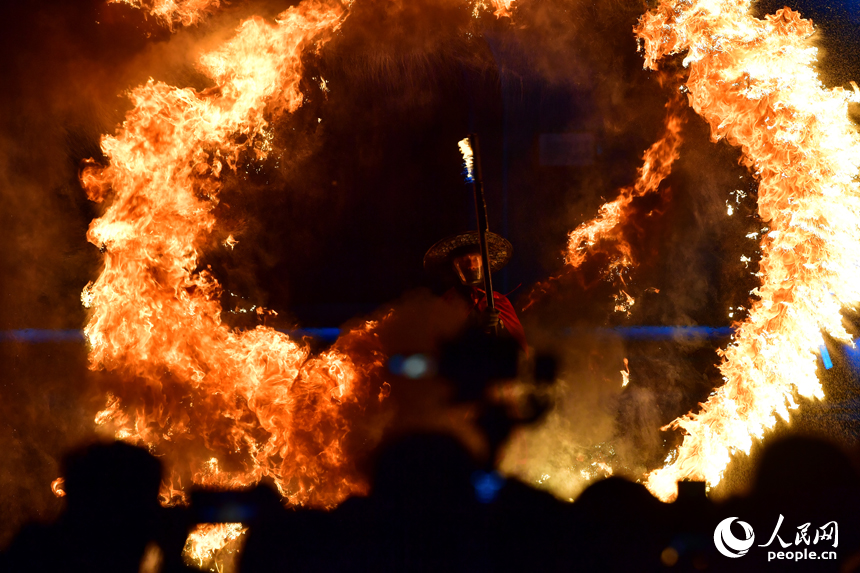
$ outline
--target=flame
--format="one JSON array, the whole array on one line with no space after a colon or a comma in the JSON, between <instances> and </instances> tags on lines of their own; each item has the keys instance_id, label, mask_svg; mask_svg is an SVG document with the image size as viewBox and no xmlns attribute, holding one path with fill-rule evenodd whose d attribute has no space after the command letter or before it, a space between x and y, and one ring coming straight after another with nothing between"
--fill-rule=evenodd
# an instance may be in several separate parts
<instances>
[{"instance_id":1,"label":"flame","mask_svg":"<svg viewBox=\"0 0 860 573\"><path fill-rule=\"evenodd\" d=\"M614 309L615 312L624 312L628 318L632 314L630 310L635 303L635 299L624 290L622 289L615 297L616 303Z\"/></svg>"},{"instance_id":2,"label":"flame","mask_svg":"<svg viewBox=\"0 0 860 573\"><path fill-rule=\"evenodd\" d=\"M818 51L807 41L814 31L812 23L787 7L761 20L749 15L750 0L662 0L657 7L643 16L636 30L644 48L646 66L653 69L665 55L686 52L684 64L689 67L688 90L690 106L710 124L712 140L725 139L742 150L743 161L759 181L758 210L769 231L761 238L761 281L746 321L739 325L732 343L721 353L724 382L699 409L669 424L686 432L683 443L667 460L667 465L647 476L650 490L664 500L674 497L679 479L698 479L717 485L734 451L749 452L754 437L759 438L776 423L775 414L788 421L789 409L797 407L794 395L819 399L825 397L816 375L817 351L823 345L822 330L848 344L852 338L843 326L840 309L855 306L860 298L860 270L855 253L860 235L860 187L855 179L860 165L860 138L847 115L847 104L858 96L840 88L825 89L814 68Z\"/></svg>"},{"instance_id":3,"label":"flame","mask_svg":"<svg viewBox=\"0 0 860 573\"><path fill-rule=\"evenodd\" d=\"M188 26L196 24L203 20L207 14L220 6L220 0L108 0L107 4L126 4L145 11L156 18L159 22L172 29L174 24Z\"/></svg>"},{"instance_id":4,"label":"flame","mask_svg":"<svg viewBox=\"0 0 860 573\"><path fill-rule=\"evenodd\" d=\"M220 551L233 541L238 539L240 544L244 539L243 535L248 529L239 523L220 523L218 524L202 524L197 526L189 535L184 548L184 554L187 560L194 562L200 569L204 569L207 564L214 561ZM242 547L236 547L237 552Z\"/></svg>"},{"instance_id":5,"label":"flame","mask_svg":"<svg viewBox=\"0 0 860 573\"><path fill-rule=\"evenodd\" d=\"M153 16L161 23L172 30L174 25L191 26L199 23L209 14L222 5L220 0L107 0L107 4L125 4L144 11ZM480 15L481 10L492 9L497 18L505 17L512 18L512 6L516 0L476 0L473 9L473 13L476 18ZM343 0L342 4L347 7L351 6L354 0Z\"/></svg>"},{"instance_id":6,"label":"flame","mask_svg":"<svg viewBox=\"0 0 860 573\"><path fill-rule=\"evenodd\" d=\"M677 98L673 98L667 106L669 110L665 122L664 135L645 152L637 181L631 186L623 188L615 199L601 206L596 217L580 226L569 234L566 261L568 265L575 268L581 266L589 254L596 250L601 241L612 241L618 254L609 267L630 267L633 263L631 247L623 237L623 222L627 220L630 204L634 199L657 191L663 180L670 174L673 163L678 158L681 141L682 116L674 110L677 105ZM625 299L631 299L627 293Z\"/></svg>"},{"instance_id":7,"label":"flame","mask_svg":"<svg viewBox=\"0 0 860 573\"><path fill-rule=\"evenodd\" d=\"M608 269L617 273L633 265L632 248L624 238L625 224L629 220L630 206L634 199L658 191L662 183L671 172L674 161L678 158L682 137L683 116L680 110L680 98L676 96L670 99L666 106L667 112L664 131L660 138L645 151L636 182L631 186L622 188L615 199L602 205L593 219L583 223L569 234L565 258L566 266L562 273L537 284L525 295L521 310L526 311L554 289L558 281L580 267L594 252L607 252L610 245L615 252ZM623 290L616 298L615 311L627 312L636 300Z\"/></svg>"},{"instance_id":8,"label":"flame","mask_svg":"<svg viewBox=\"0 0 860 573\"><path fill-rule=\"evenodd\" d=\"M612 476L613 474L613 470L611 466L605 462L601 461L600 462L596 462L595 466L604 472L606 476Z\"/></svg>"},{"instance_id":9,"label":"flame","mask_svg":"<svg viewBox=\"0 0 860 573\"><path fill-rule=\"evenodd\" d=\"M511 12L512 6L515 0L489 0L494 10L494 15L497 17L511 17Z\"/></svg>"},{"instance_id":10,"label":"flame","mask_svg":"<svg viewBox=\"0 0 860 573\"><path fill-rule=\"evenodd\" d=\"M458 146L463 157L467 181L474 181L474 155L469 138L465 138L458 142Z\"/></svg>"},{"instance_id":11,"label":"flame","mask_svg":"<svg viewBox=\"0 0 860 573\"><path fill-rule=\"evenodd\" d=\"M474 17L476 18L480 17L482 10L493 10L494 14L497 18L505 17L512 18L512 7L515 1L516 0L475 0L472 12Z\"/></svg>"},{"instance_id":12,"label":"flame","mask_svg":"<svg viewBox=\"0 0 860 573\"><path fill-rule=\"evenodd\" d=\"M82 170L81 180L92 201L112 200L102 216L92 222L87 237L105 253L102 274L85 288L81 299L92 312L85 331L90 347L90 368L119 372L124 380L109 396L106 408L96 416L96 423L114 428L116 437L142 443L169 456L171 475L162 489L163 500L180 500L182 481L230 486L248 486L267 474L289 502L331 507L349 495L366 491L366 483L347 457L345 441L353 418L377 397L368 382L383 361L371 322L346 334L328 351L313 357L306 346L265 325L240 333L221 323L220 286L208 269L199 268L200 248L214 227L221 171L235 168L243 156L265 156L270 138L268 121L301 106L302 55L326 42L344 19L343 6L332 1L307 0L281 13L273 24L255 16L241 23L233 39L199 59L199 67L216 85L202 92L151 81L130 91L133 108L115 135L102 137L101 147L111 164L102 167L89 160Z\"/></svg>"},{"instance_id":13,"label":"flame","mask_svg":"<svg viewBox=\"0 0 860 573\"><path fill-rule=\"evenodd\" d=\"M51 486L52 491L56 497L65 497L66 493L64 488L65 484L65 480L62 476L52 481Z\"/></svg>"}]
</instances>

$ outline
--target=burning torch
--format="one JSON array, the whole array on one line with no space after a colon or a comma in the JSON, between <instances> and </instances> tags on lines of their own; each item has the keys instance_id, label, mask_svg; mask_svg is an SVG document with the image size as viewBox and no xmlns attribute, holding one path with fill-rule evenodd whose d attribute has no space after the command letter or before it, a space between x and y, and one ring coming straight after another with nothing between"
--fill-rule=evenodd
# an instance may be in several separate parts
<instances>
[{"instance_id":1,"label":"burning torch","mask_svg":"<svg viewBox=\"0 0 860 573\"><path fill-rule=\"evenodd\" d=\"M466 138L460 141L458 145L463 156L466 170L467 180L473 184L479 241L483 271L484 288L487 299L487 310L491 313L495 311L495 307L487 241L488 224L487 219L487 210L483 187L480 157L480 149L477 134L471 134Z\"/></svg>"}]
</instances>

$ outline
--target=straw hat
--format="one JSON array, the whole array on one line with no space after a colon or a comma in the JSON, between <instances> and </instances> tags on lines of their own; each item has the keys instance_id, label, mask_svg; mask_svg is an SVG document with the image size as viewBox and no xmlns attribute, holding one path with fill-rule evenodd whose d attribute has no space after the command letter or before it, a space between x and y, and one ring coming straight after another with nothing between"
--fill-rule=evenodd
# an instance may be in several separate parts
<instances>
[{"instance_id":1,"label":"straw hat","mask_svg":"<svg viewBox=\"0 0 860 573\"><path fill-rule=\"evenodd\" d=\"M463 233L447 237L434 244L427 252L424 257L424 269L431 273L442 273L450 269L450 261L455 256L480 249L478 230ZM513 248L511 243L503 237L488 231L486 235L491 272L496 272L505 266L511 259Z\"/></svg>"}]
</instances>

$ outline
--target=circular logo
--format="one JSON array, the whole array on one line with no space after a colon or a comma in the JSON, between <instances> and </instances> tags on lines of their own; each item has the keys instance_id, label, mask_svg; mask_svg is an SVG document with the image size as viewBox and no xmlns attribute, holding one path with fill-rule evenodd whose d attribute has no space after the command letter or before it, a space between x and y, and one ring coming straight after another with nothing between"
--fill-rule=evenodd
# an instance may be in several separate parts
<instances>
[{"instance_id":1,"label":"circular logo","mask_svg":"<svg viewBox=\"0 0 860 573\"><path fill-rule=\"evenodd\" d=\"M737 522L743 530L745 536L742 540L734 536L730 528L731 525L738 517L731 517L725 519L718 524L714 532L714 542L718 551L725 556L732 558L736 558L745 555L754 542L755 536L751 525L742 521Z\"/></svg>"}]
</instances>

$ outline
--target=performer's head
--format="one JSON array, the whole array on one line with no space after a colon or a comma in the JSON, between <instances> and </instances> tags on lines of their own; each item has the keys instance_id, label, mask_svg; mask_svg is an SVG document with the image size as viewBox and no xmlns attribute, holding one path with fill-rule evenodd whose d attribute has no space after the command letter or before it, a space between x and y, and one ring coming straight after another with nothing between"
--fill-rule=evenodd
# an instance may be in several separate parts
<instances>
[{"instance_id":1,"label":"performer's head","mask_svg":"<svg viewBox=\"0 0 860 573\"><path fill-rule=\"evenodd\" d=\"M458 280L462 285L482 287L486 272L496 272L505 266L511 257L513 249L509 241L498 235L488 231L486 237L488 264L486 269L483 264L478 231L469 231L441 239L425 253L424 266L428 272L441 278Z\"/></svg>"},{"instance_id":2,"label":"performer's head","mask_svg":"<svg viewBox=\"0 0 860 573\"><path fill-rule=\"evenodd\" d=\"M451 256L451 263L454 271L463 285L470 286L481 286L484 280L483 273L482 257L479 249L472 248L468 248L459 253L455 251Z\"/></svg>"}]
</instances>

